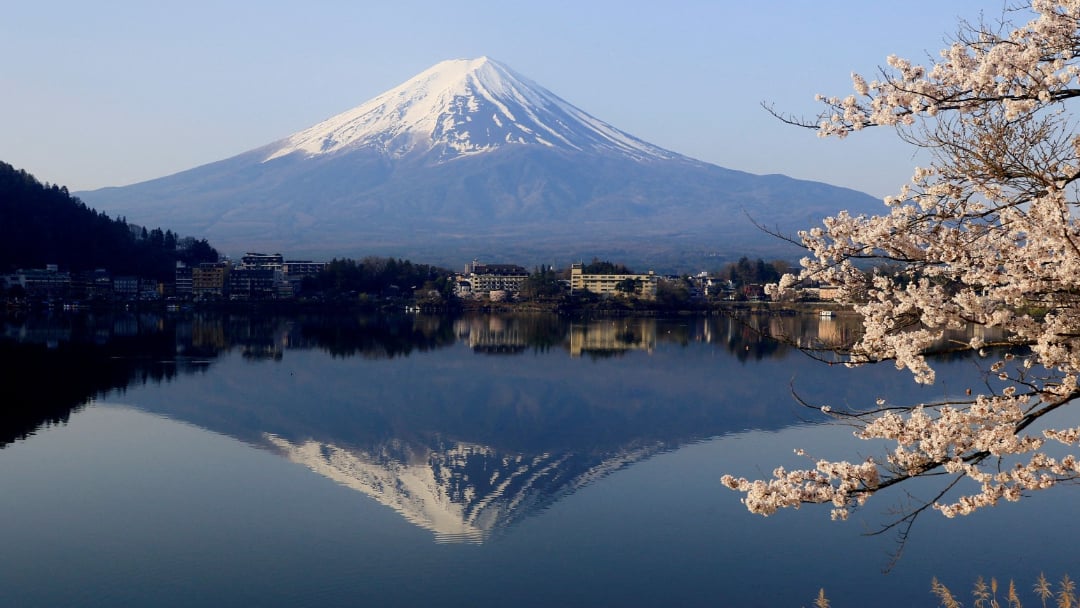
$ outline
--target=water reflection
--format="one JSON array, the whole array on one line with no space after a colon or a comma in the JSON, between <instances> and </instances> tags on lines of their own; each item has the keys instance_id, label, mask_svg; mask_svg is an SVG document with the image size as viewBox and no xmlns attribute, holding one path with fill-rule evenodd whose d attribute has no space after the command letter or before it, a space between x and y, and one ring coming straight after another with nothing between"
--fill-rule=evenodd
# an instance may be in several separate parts
<instances>
[{"instance_id":1,"label":"water reflection","mask_svg":"<svg viewBox=\"0 0 1080 608\"><path fill-rule=\"evenodd\" d=\"M787 356L793 348L835 348L850 344L859 334L859 321L852 313L828 317L815 314L789 314L784 315L751 315L712 317L690 317L678 320L634 317L622 317L605 319L568 320L552 315L480 316L455 320L455 334L475 351L496 354L516 354L556 347L564 348L572 357L585 356L597 358L617 356L633 351L652 352L658 343L685 345L693 341L723 345L742 360Z\"/></svg>"},{"instance_id":2,"label":"water reflection","mask_svg":"<svg viewBox=\"0 0 1080 608\"><path fill-rule=\"evenodd\" d=\"M168 381L180 374L204 370L205 357L213 357L215 353L201 352L198 360L179 355L176 346L177 329L158 315L77 315L26 319L3 324L0 342L0 379L4 388L4 406L0 410L0 447L31 435L40 427L65 422L72 412L98 396L123 393L131 384Z\"/></svg>"},{"instance_id":3,"label":"water reflection","mask_svg":"<svg viewBox=\"0 0 1080 608\"><path fill-rule=\"evenodd\" d=\"M546 507L566 495L613 471L643 459L659 450L663 445L627 452L601 460L576 452L542 453L529 455L500 452L489 446L457 442L437 449L395 441L376 451L342 447L313 440L297 443L267 433L266 440L289 459L345 486L358 491L395 510L411 523L434 533L436 542L460 542L479 543L523 518Z\"/></svg>"},{"instance_id":4,"label":"water reflection","mask_svg":"<svg viewBox=\"0 0 1080 608\"><path fill-rule=\"evenodd\" d=\"M808 317L567 319L551 315L476 316L472 317L265 316L198 314L182 316L126 315L64 317L10 322L4 326L3 359L19 363L4 370L6 386L19 385L17 416L5 418L0 439L5 443L30 434L37 427L65 421L71 411L100 396L123 394L125 402L266 448L389 507L442 542L481 542L598 479L658 453L712 437L749 429L776 429L798 422L786 383L815 364L788 345L765 338L763 334L797 336L808 345L848 339L856 328L855 319ZM810 375L803 392L811 396L826 383L834 396L837 383ZM846 386L853 398L864 398L866 382ZM65 381L34 385L23 378L64 377ZM763 362L749 375L743 366L749 359Z\"/></svg>"}]
</instances>

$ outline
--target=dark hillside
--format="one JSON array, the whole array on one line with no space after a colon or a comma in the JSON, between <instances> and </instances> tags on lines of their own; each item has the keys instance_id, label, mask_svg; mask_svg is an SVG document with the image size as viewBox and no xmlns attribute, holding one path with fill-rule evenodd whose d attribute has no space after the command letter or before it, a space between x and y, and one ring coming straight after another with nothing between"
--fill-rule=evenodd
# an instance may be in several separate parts
<instances>
[{"instance_id":1,"label":"dark hillside","mask_svg":"<svg viewBox=\"0 0 1080 608\"><path fill-rule=\"evenodd\" d=\"M66 270L77 271L105 268L116 274L130 274L163 279L171 277L177 260L193 263L217 260L217 251L204 240L198 241L192 238L179 239L171 230L162 231L159 227L149 231L141 227L129 225L124 218L114 219L89 207L77 198L70 195L66 187L42 183L24 170L20 170L0 161L0 273L22 268L41 268L48 264L55 264Z\"/></svg>"}]
</instances>

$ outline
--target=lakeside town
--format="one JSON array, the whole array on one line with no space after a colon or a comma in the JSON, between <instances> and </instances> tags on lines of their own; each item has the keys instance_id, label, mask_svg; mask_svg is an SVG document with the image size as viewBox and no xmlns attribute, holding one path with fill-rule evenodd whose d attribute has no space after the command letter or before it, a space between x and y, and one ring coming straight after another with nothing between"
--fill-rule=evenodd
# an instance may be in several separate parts
<instances>
[{"instance_id":1,"label":"lakeside town","mask_svg":"<svg viewBox=\"0 0 1080 608\"><path fill-rule=\"evenodd\" d=\"M531 303L636 306L647 308L699 308L710 304L768 301L763 285L776 280L789 268L785 262L752 261L744 257L716 272L687 275L661 275L651 271L637 273L622 265L596 260L571 264L569 268L536 267L531 271L519 264L468 262L461 273L387 257L324 262L289 259L280 253L248 252L235 261L228 259L189 265L177 260L173 281L113 273L105 268L73 273L54 264L0 275L0 296L8 309L64 307L68 309L102 305L161 304L173 306L235 302L281 302L351 304L379 307L402 306L407 310L438 309L496 304ZM825 287L807 287L801 300L835 302L835 290Z\"/></svg>"}]
</instances>

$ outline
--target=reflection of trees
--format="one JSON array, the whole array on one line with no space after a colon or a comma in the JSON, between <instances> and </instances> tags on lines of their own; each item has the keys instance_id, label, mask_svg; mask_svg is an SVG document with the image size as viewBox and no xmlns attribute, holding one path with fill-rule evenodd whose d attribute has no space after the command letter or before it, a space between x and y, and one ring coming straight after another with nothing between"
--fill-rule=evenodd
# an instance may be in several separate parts
<instances>
[{"instance_id":1,"label":"reflection of trees","mask_svg":"<svg viewBox=\"0 0 1080 608\"><path fill-rule=\"evenodd\" d=\"M356 315L352 316L305 316L297 319L294 346L312 346L320 348L337 357L361 356L365 358L376 359L406 356L415 350L425 351L452 345L455 341L453 326L449 319L442 317L432 317Z\"/></svg>"},{"instance_id":2,"label":"reflection of trees","mask_svg":"<svg viewBox=\"0 0 1080 608\"><path fill-rule=\"evenodd\" d=\"M718 333L726 338L723 342L729 352L742 363L748 360L761 360L767 358L781 358L788 354L788 349L779 342L769 337L762 321L767 319L755 317L748 318L727 318L723 330Z\"/></svg>"},{"instance_id":3,"label":"reflection of trees","mask_svg":"<svg viewBox=\"0 0 1080 608\"><path fill-rule=\"evenodd\" d=\"M190 361L176 361L175 324L159 316L123 314L109 315L82 314L49 318L38 317L4 325L5 340L0 340L0 379L4 388L0 416L0 447L32 434L40 427L66 422L72 412L98 396L124 391L129 384L168 381L184 370L197 369L198 365Z\"/></svg>"},{"instance_id":4,"label":"reflection of trees","mask_svg":"<svg viewBox=\"0 0 1080 608\"><path fill-rule=\"evenodd\" d=\"M562 346L566 338L566 325L565 320L557 316L548 314L531 314L524 317L520 320L526 340L527 345L535 351L545 352L554 347Z\"/></svg>"},{"instance_id":5,"label":"reflection of trees","mask_svg":"<svg viewBox=\"0 0 1080 608\"><path fill-rule=\"evenodd\" d=\"M41 426L65 422L73 411L95 398L124 391L129 384L168 381L180 373L205 371L206 363L225 350L238 349L245 358L256 360L282 360L286 348L321 348L335 356L361 355L367 358L388 358L450 345L455 339L451 323L442 318L305 316L295 318L266 315L199 313L186 316L169 316L151 313L84 313L29 317L5 322L0 333L0 377L5 390L0 405L0 446L34 433Z\"/></svg>"},{"instance_id":6,"label":"reflection of trees","mask_svg":"<svg viewBox=\"0 0 1080 608\"><path fill-rule=\"evenodd\" d=\"M301 315L293 316L201 312L174 316L146 313L77 314L28 318L3 325L3 378L7 393L0 408L0 441L7 442L30 433L42 424L66 420L71 410L100 395L122 390L131 382L162 382L180 373L200 371L222 351L236 349L249 360L281 360L289 349L321 349L336 357L391 358L449 346L460 340L470 343L478 352L497 353L545 352L556 347L597 360L637 351L652 352L658 343L674 344L711 343L727 350L740 361L782 357L793 351L767 335L799 336L803 340L826 341L846 338L841 321L816 317L695 317L670 320L628 317L576 320L553 314L479 315L454 319L436 316Z\"/></svg>"}]
</instances>

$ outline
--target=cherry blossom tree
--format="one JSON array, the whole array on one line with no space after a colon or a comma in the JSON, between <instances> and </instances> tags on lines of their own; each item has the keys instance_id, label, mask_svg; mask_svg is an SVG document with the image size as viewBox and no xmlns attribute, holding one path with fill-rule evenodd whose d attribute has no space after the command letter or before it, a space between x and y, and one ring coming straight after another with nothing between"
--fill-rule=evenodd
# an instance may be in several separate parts
<instances>
[{"instance_id":1,"label":"cherry blossom tree","mask_svg":"<svg viewBox=\"0 0 1080 608\"><path fill-rule=\"evenodd\" d=\"M854 93L844 98L818 96L825 109L816 120L780 119L816 130L820 136L842 138L868 127L892 127L903 140L922 149L929 160L895 196L886 198L882 214L870 217L841 213L799 236L808 253L799 275L787 275L769 289L775 298L790 297L800 281L810 279L837 285L864 319L862 335L844 356L850 366L890 361L923 384L936 381L932 354L951 330L974 326L976 336L1001 335L999 341L978 337L945 344L945 348L976 351L989 375L983 389L920 404L896 404L871 397L863 410L820 409L853 425L858 439L887 441L891 451L856 462L818 460L804 470L775 469L772 479L752 480L725 475L723 484L744 493L743 502L750 511L764 515L806 503L831 503L833 518L842 519L876 493L914 478L938 476L933 496L906 511L895 523L905 535L917 514L932 508L950 518L1080 479L1080 459L1071 454L1080 441L1080 428L1053 424L1054 416L1080 395L1080 193L1080 139L1069 103L1080 95L1080 0L1032 0L1023 6L1004 10L999 24L962 22L952 44L926 65L891 56L876 80L853 75Z\"/></svg>"}]
</instances>

